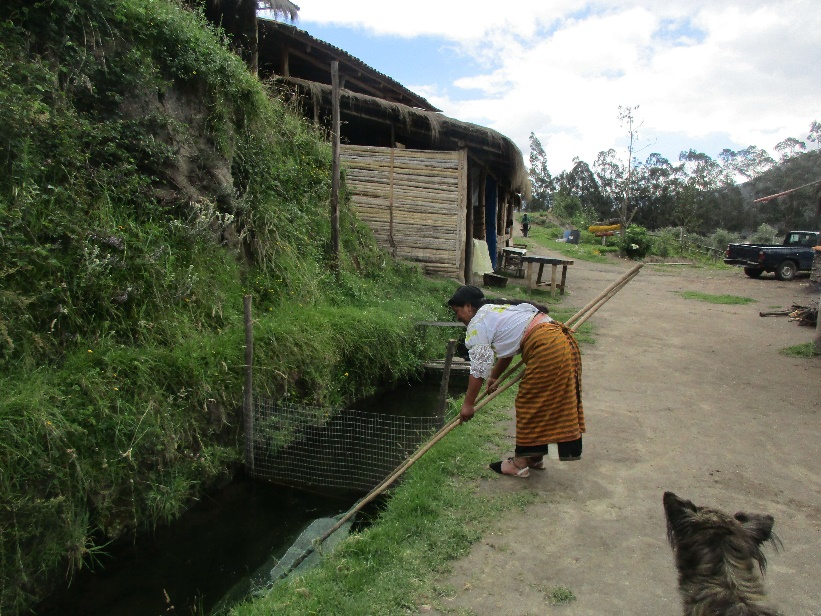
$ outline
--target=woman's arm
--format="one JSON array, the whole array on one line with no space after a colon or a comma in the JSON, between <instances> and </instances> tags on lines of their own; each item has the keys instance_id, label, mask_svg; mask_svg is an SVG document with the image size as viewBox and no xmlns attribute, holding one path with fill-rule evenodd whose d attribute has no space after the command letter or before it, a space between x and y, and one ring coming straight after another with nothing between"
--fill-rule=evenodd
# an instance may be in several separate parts
<instances>
[{"instance_id":1,"label":"woman's arm","mask_svg":"<svg viewBox=\"0 0 821 616\"><path fill-rule=\"evenodd\" d=\"M468 386L460 413L461 424L468 421L472 418L475 412L475 401L481 389L483 379L470 375Z\"/></svg>"},{"instance_id":2,"label":"woman's arm","mask_svg":"<svg viewBox=\"0 0 821 616\"><path fill-rule=\"evenodd\" d=\"M512 357L498 358L487 381L487 393L493 393L497 388L497 382L500 377L510 365L512 358Z\"/></svg>"}]
</instances>

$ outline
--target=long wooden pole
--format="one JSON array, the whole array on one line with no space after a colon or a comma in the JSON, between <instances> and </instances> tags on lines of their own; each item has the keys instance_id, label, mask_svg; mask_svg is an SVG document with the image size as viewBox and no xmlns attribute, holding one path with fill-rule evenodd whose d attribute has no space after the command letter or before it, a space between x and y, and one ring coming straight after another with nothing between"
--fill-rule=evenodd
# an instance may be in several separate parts
<instances>
[{"instance_id":1,"label":"long wooden pole","mask_svg":"<svg viewBox=\"0 0 821 616\"><path fill-rule=\"evenodd\" d=\"M338 277L340 264L339 193L340 179L340 93L338 61L332 61L331 66L332 90L332 177L331 200L331 236L333 267L334 272Z\"/></svg>"},{"instance_id":2,"label":"long wooden pole","mask_svg":"<svg viewBox=\"0 0 821 616\"><path fill-rule=\"evenodd\" d=\"M574 321L583 315L588 311L602 300L612 290L619 290L628 281L634 277L643 266L643 263L638 263L615 281L597 296L575 314L565 321L565 325L572 328Z\"/></svg>"},{"instance_id":3,"label":"long wooden pole","mask_svg":"<svg viewBox=\"0 0 821 616\"><path fill-rule=\"evenodd\" d=\"M383 492L391 485L439 441L457 426L461 424L460 416L456 416L442 428L424 445L419 449L389 476L374 488L351 508L348 512L318 539L314 541L314 545L310 547L293 562L287 570L281 572L278 579L285 577L315 551L315 546L320 545L354 515ZM643 264L639 264L601 293L584 308L570 319L584 317L590 309L596 310L608 300L636 275ZM502 383L522 366L523 362L519 360L517 364L505 371L498 381L500 385L492 394L483 393L486 397L475 404L475 410L478 410L519 381L524 375L524 369L517 372L509 382Z\"/></svg>"},{"instance_id":4,"label":"long wooden pole","mask_svg":"<svg viewBox=\"0 0 821 616\"><path fill-rule=\"evenodd\" d=\"M637 275L639 268L644 264L639 264L639 267L628 272L629 277L622 277L618 285L601 295L597 301L582 315L574 322L570 328L572 332L577 331L580 326L587 320L605 303L610 299L633 278Z\"/></svg>"}]
</instances>

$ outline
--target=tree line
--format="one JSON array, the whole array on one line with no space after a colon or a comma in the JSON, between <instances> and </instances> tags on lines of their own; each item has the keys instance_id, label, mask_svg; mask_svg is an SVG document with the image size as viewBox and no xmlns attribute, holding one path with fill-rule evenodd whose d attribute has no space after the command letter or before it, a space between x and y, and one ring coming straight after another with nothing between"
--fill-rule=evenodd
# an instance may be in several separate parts
<instances>
[{"instance_id":1,"label":"tree line","mask_svg":"<svg viewBox=\"0 0 821 616\"><path fill-rule=\"evenodd\" d=\"M597 222L620 222L625 228L632 223L652 230L678 226L689 232L709 234L719 229L745 234L765 223L781 231L792 229L818 229L821 210L821 124L813 120L805 141L790 137L775 145L777 159L763 149L753 145L738 151L723 149L716 160L705 153L692 149L680 152L678 161L672 162L658 153L652 153L642 162L636 157L637 127L634 112L637 107L619 107L619 117L626 129L630 144L626 160L613 149L599 152L592 164L574 157L572 168L554 176L549 172L545 150L534 133L530 133L530 175L533 193L525 208L532 211L552 211L561 218L582 227ZM787 193L763 203L756 200L781 193ZM816 148L808 147L806 141L814 143Z\"/></svg>"}]
</instances>

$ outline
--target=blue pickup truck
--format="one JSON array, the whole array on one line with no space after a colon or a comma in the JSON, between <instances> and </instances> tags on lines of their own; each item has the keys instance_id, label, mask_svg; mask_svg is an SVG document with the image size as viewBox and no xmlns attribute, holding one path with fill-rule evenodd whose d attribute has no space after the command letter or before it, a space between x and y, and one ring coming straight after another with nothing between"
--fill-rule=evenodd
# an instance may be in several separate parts
<instances>
[{"instance_id":1,"label":"blue pickup truck","mask_svg":"<svg viewBox=\"0 0 821 616\"><path fill-rule=\"evenodd\" d=\"M815 252L813 248L821 243L821 233L812 231L791 231L786 234L782 245L760 245L735 243L729 244L725 253L724 263L731 265L742 266L746 275L752 278L757 278L764 272L774 272L777 279L782 280L792 280L798 272L811 271Z\"/></svg>"}]
</instances>

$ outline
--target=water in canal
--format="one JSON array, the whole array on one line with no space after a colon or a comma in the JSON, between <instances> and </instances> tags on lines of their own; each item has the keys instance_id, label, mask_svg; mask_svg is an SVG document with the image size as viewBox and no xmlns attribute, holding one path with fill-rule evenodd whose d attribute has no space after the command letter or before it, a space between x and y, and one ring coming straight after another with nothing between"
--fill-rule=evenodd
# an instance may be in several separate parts
<instances>
[{"instance_id":1,"label":"water in canal","mask_svg":"<svg viewBox=\"0 0 821 616\"><path fill-rule=\"evenodd\" d=\"M363 495L358 493L317 494L249 479L240 474L235 481L217 493L206 496L175 523L143 535L124 545L110 546L93 570L85 569L75 576L70 586L59 591L35 609L37 616L156 616L161 614L208 615L228 592L240 585L274 557L279 559L314 520L344 513ZM440 384L423 382L358 401L352 407L362 411L411 415L436 412ZM464 386L454 385L449 394L454 397L464 392Z\"/></svg>"}]
</instances>

